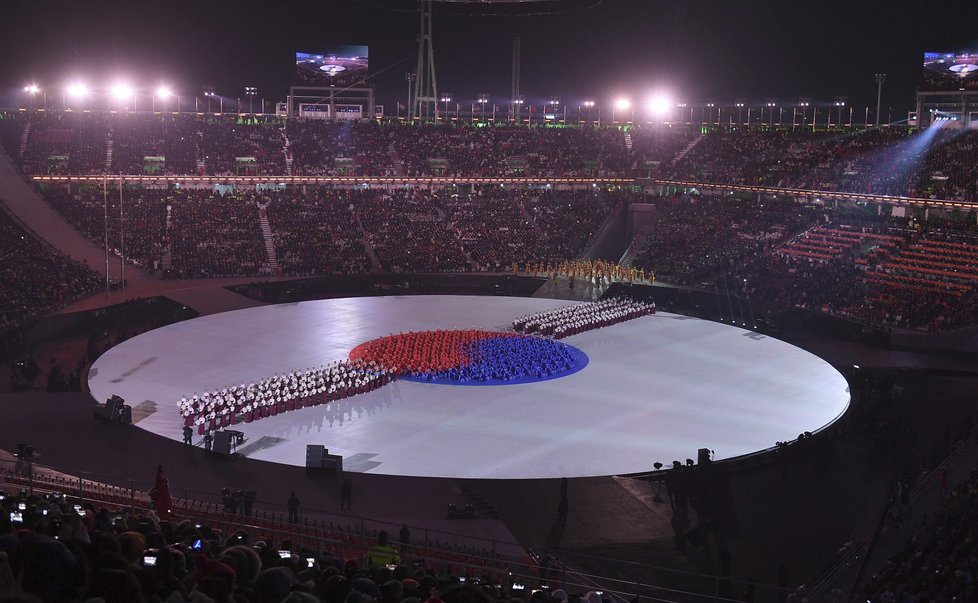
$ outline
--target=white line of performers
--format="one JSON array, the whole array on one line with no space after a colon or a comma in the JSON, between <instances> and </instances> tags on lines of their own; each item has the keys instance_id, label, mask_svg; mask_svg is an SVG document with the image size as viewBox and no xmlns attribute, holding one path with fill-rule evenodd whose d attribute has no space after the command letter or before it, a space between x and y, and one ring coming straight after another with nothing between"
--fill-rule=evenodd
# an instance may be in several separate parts
<instances>
[{"instance_id":1,"label":"white line of performers","mask_svg":"<svg viewBox=\"0 0 978 603\"><path fill-rule=\"evenodd\" d=\"M262 380L257 383L244 384L182 398L178 403L185 426L195 427L199 435L235 424L240 421L248 423L258 419L310 406L318 405L374 390L392 381L396 376L372 361L355 360L351 361L338 361L318 369L294 372Z\"/></svg>"},{"instance_id":2,"label":"white line of performers","mask_svg":"<svg viewBox=\"0 0 978 603\"><path fill-rule=\"evenodd\" d=\"M524 333L536 333L558 339L619 323L655 313L655 302L646 303L625 298L614 298L606 300L564 307L529 315L516 320L513 324L514 331Z\"/></svg>"}]
</instances>

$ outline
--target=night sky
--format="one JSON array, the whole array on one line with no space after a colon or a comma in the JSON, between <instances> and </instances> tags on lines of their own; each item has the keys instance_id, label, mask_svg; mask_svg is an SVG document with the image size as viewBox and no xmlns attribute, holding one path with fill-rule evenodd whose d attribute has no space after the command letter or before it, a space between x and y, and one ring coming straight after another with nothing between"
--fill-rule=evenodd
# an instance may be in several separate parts
<instances>
[{"instance_id":1,"label":"night sky","mask_svg":"<svg viewBox=\"0 0 978 603\"><path fill-rule=\"evenodd\" d=\"M500 105L509 97L512 38L522 34L522 92L531 103L556 94L573 107L586 97L605 103L622 94L639 101L655 90L668 91L674 99L731 101L740 96L759 104L769 96L791 105L802 95L829 102L837 95L846 96L854 107L875 104L875 72L887 72L883 104L898 113L911 107L924 51L978 50L978 2L970 0L916 2L728 0L601 0L597 8L544 16L458 16L459 5L440 5L435 9L434 39L439 89L466 104L485 91ZM3 0L0 22L0 85L12 90L34 81L58 91L75 76L98 88L120 77L149 90L165 80L185 96L200 95L202 85L213 84L225 97L241 96L245 85L256 85L266 100L283 100L292 81L293 52L341 44L367 44L379 102L390 104L405 97L404 73L415 69L418 15L383 7L415 8L413 0L236 0L119 1L115 0ZM594 3L599 0L562 0L571 8Z\"/></svg>"}]
</instances>

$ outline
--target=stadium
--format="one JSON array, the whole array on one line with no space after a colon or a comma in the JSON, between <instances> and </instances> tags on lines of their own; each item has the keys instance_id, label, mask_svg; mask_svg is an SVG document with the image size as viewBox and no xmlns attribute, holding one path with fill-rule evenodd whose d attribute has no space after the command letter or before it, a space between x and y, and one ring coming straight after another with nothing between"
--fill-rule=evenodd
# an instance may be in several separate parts
<instances>
[{"instance_id":1,"label":"stadium","mask_svg":"<svg viewBox=\"0 0 978 603\"><path fill-rule=\"evenodd\" d=\"M318 15L338 21L287 51L268 81L256 64L214 56L186 66L190 84L75 70L70 77L31 74L0 57L0 337L6 380L0 398L0 602L164 601L372 603L516 603L978 601L974 579L978 447L973 427L978 359L978 91L974 51L949 48L961 40L929 38L921 61L875 64L850 96L827 95L813 74L810 95L788 102L758 88L728 95L719 77L706 87L641 84L616 81L611 95L583 95L573 74L609 65L640 65L606 36L607 56L591 56L586 40L564 72L539 57L535 36L553 44L628 11L646 29L655 21L633 0L354 1ZM464 49L482 66L485 51L512 62L465 78ZM870 60L847 47L828 87ZM268 15L268 25L315 29L315 19ZM169 23L141 13L130 24L137 37ZM247 41L273 55L288 45L271 35ZM898 83L917 73L913 91L890 92L885 68ZM539 96L535 89L560 77L567 92ZM491 70L506 72L508 91L491 89ZM691 32L681 13L664 31ZM656 44L624 26L616 35ZM490 41L512 28L536 33ZM243 58L240 38L220 38Z\"/></svg>"}]
</instances>

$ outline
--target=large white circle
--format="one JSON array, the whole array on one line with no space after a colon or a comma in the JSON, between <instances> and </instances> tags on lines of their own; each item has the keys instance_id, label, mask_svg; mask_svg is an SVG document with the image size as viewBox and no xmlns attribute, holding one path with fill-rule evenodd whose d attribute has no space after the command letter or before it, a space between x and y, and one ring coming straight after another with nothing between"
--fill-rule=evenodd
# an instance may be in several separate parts
<instances>
[{"instance_id":1,"label":"large white circle","mask_svg":"<svg viewBox=\"0 0 978 603\"><path fill-rule=\"evenodd\" d=\"M345 470L380 474L466 478L551 478L635 473L650 470L653 463L695 458L698 448L713 449L715 461L746 455L828 425L843 414L851 398L844 377L825 361L788 343L731 326L673 314L662 313L565 339L591 358L585 370L563 378L525 385L468 387L399 382L364 395L236 426L247 438L238 452L255 459L302 466L307 444L321 444L344 457ZM182 440L182 422L175 402L182 396L344 359L355 345L392 333L438 328L506 328L515 317L571 303L552 299L451 296L412 296L333 299L260 307L207 316L153 330L112 348L95 362L88 381L93 395L99 402L116 393L133 406L138 427L175 440Z\"/></svg>"}]
</instances>

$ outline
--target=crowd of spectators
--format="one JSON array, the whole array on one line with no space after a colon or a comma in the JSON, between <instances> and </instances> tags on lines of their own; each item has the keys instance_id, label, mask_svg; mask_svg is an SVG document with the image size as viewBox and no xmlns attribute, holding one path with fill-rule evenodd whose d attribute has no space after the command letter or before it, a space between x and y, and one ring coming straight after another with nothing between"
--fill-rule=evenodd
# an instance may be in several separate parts
<instances>
[{"instance_id":1,"label":"crowd of spectators","mask_svg":"<svg viewBox=\"0 0 978 603\"><path fill-rule=\"evenodd\" d=\"M222 194L206 190L192 190L178 196L169 207L168 245L172 258L172 266L165 276L172 278L201 278L257 275L267 272L268 257L259 219L260 212L265 211L258 196L252 193Z\"/></svg>"},{"instance_id":2,"label":"crowd of spectators","mask_svg":"<svg viewBox=\"0 0 978 603\"><path fill-rule=\"evenodd\" d=\"M150 118L137 114L123 114L115 116L110 122L112 145L111 173L140 174L146 173L188 175L197 173L198 121L192 116L166 114ZM157 159L147 163L146 157L152 157Z\"/></svg>"},{"instance_id":3,"label":"crowd of spectators","mask_svg":"<svg viewBox=\"0 0 978 603\"><path fill-rule=\"evenodd\" d=\"M364 195L360 192L349 190L331 190L308 187L303 193L267 193L264 197L268 217L273 235L278 264L284 273L292 275L306 275L336 273L355 274L368 272L372 265L366 253L363 241L364 235L356 219L354 200Z\"/></svg>"},{"instance_id":4,"label":"crowd of spectators","mask_svg":"<svg viewBox=\"0 0 978 603\"><path fill-rule=\"evenodd\" d=\"M949 490L941 507L914 536L906 541L901 551L888 560L882 571L873 576L866 588L866 600L894 603L902 601L969 601L978 598L975 579L976 559L978 552L978 470L972 469L967 479Z\"/></svg>"},{"instance_id":5,"label":"crowd of spectators","mask_svg":"<svg viewBox=\"0 0 978 603\"><path fill-rule=\"evenodd\" d=\"M23 170L30 174L81 174L102 173L106 171L107 149L110 116L103 114L53 113L49 114L36 114L31 117L28 142L21 160Z\"/></svg>"},{"instance_id":6,"label":"crowd of spectators","mask_svg":"<svg viewBox=\"0 0 978 603\"><path fill-rule=\"evenodd\" d=\"M494 601L552 603L547 591L530 596L530 590L513 590L510 584L500 584L497 577L472 573L461 577L430 569L423 559L407 565L382 532L363 565L357 559L344 559L305 547L271 533L258 532L254 538L233 523L216 525L205 520L161 518L155 511L116 511L56 495L29 495L26 491L0 499L0 599L25 603L186 603L490 603ZM561 603L577 602L580 596L555 592ZM601 603L601 598L585 598L581 601Z\"/></svg>"},{"instance_id":7,"label":"crowd of spectators","mask_svg":"<svg viewBox=\"0 0 978 603\"><path fill-rule=\"evenodd\" d=\"M942 144L936 145L931 152L927 154L915 192L915 196L966 201L978 201L978 163L974 159L978 154L978 131L972 128L962 132L942 132L940 138L951 138Z\"/></svg>"},{"instance_id":8,"label":"crowd of spectators","mask_svg":"<svg viewBox=\"0 0 978 603\"><path fill-rule=\"evenodd\" d=\"M123 243L127 260L150 271L166 270L166 276L177 278L258 275L268 270L266 243L260 224L262 214L266 215L279 269L289 275L368 273L373 267L372 254L383 272L439 271L508 271L529 261L557 262L580 255L593 241L604 222L629 199L628 195L600 190L569 191L481 188L474 191L403 189L394 190L336 189L309 186L257 191L219 192L203 188L125 187L122 196L122 212L117 188L105 195L100 187L68 187L47 185L42 189L47 199L66 219L94 242L102 246L107 223L110 250L117 254Z\"/></svg>"},{"instance_id":9,"label":"crowd of spectators","mask_svg":"<svg viewBox=\"0 0 978 603\"><path fill-rule=\"evenodd\" d=\"M4 211L0 210L0 331L63 306L76 299L97 290L101 282L100 276L88 267L71 259L45 244L16 222Z\"/></svg>"},{"instance_id":10,"label":"crowd of spectators","mask_svg":"<svg viewBox=\"0 0 978 603\"><path fill-rule=\"evenodd\" d=\"M660 199L657 204L659 216L648 232L644 241L640 242L632 265L655 274L657 279L677 284L711 286L729 272L742 265L755 255L770 250L794 234L815 223L817 214L815 210L790 200L767 200L760 202L750 199L722 196L694 196L690 197Z\"/></svg>"},{"instance_id":11,"label":"crowd of spectators","mask_svg":"<svg viewBox=\"0 0 978 603\"><path fill-rule=\"evenodd\" d=\"M962 224L934 223L910 225L906 222L891 219L870 222L836 221L818 226L769 252L755 255L739 269L732 271L730 281L738 284L736 292L773 307L809 309L845 317L879 326L938 331L974 323L978 316L975 306L975 286L978 282L978 232ZM797 239L811 241L800 246Z\"/></svg>"},{"instance_id":12,"label":"crowd of spectators","mask_svg":"<svg viewBox=\"0 0 978 603\"><path fill-rule=\"evenodd\" d=\"M977 169L971 159L978 143L978 132L944 127L927 133L899 127L856 131L720 128L705 131L685 126L596 127L463 124L401 124L375 121L343 122L298 118L118 113L114 114L67 112L7 120L0 132L8 152L19 146L19 135L31 125L21 165L26 173L143 173L332 176L512 176L577 177L650 176L718 183L978 200ZM166 157L161 165L146 164L145 157Z\"/></svg>"},{"instance_id":13,"label":"crowd of spectators","mask_svg":"<svg viewBox=\"0 0 978 603\"><path fill-rule=\"evenodd\" d=\"M286 158L284 145L285 123L276 118L243 118L236 116L210 116L197 124L200 130L198 157L204 161L204 173L220 175L282 175L286 173Z\"/></svg>"},{"instance_id":14,"label":"crowd of spectators","mask_svg":"<svg viewBox=\"0 0 978 603\"><path fill-rule=\"evenodd\" d=\"M44 196L65 219L97 245L104 246L106 228L108 232L109 249L113 253L120 254L123 247L127 261L148 270L159 270L166 243L166 225L167 207L180 193L163 189L151 189L128 187L124 188L121 213L118 189L112 189L106 193L99 187L76 187L71 189L58 186L48 186L43 189Z\"/></svg>"},{"instance_id":15,"label":"crowd of spectators","mask_svg":"<svg viewBox=\"0 0 978 603\"><path fill-rule=\"evenodd\" d=\"M399 189L390 193L378 193L362 196L356 206L357 215L366 234L366 238L379 260L384 272L434 272L467 270L471 263L460 242L436 202L436 196L428 191L417 189Z\"/></svg>"},{"instance_id":16,"label":"crowd of spectators","mask_svg":"<svg viewBox=\"0 0 978 603\"><path fill-rule=\"evenodd\" d=\"M625 196L603 191L554 191L550 189L520 190L481 187L472 194L456 194L442 193L440 197L451 225L457 233L476 270L491 271L507 271L515 264L522 266L530 261L557 262L580 255L594 239L602 225L619 206Z\"/></svg>"}]
</instances>

